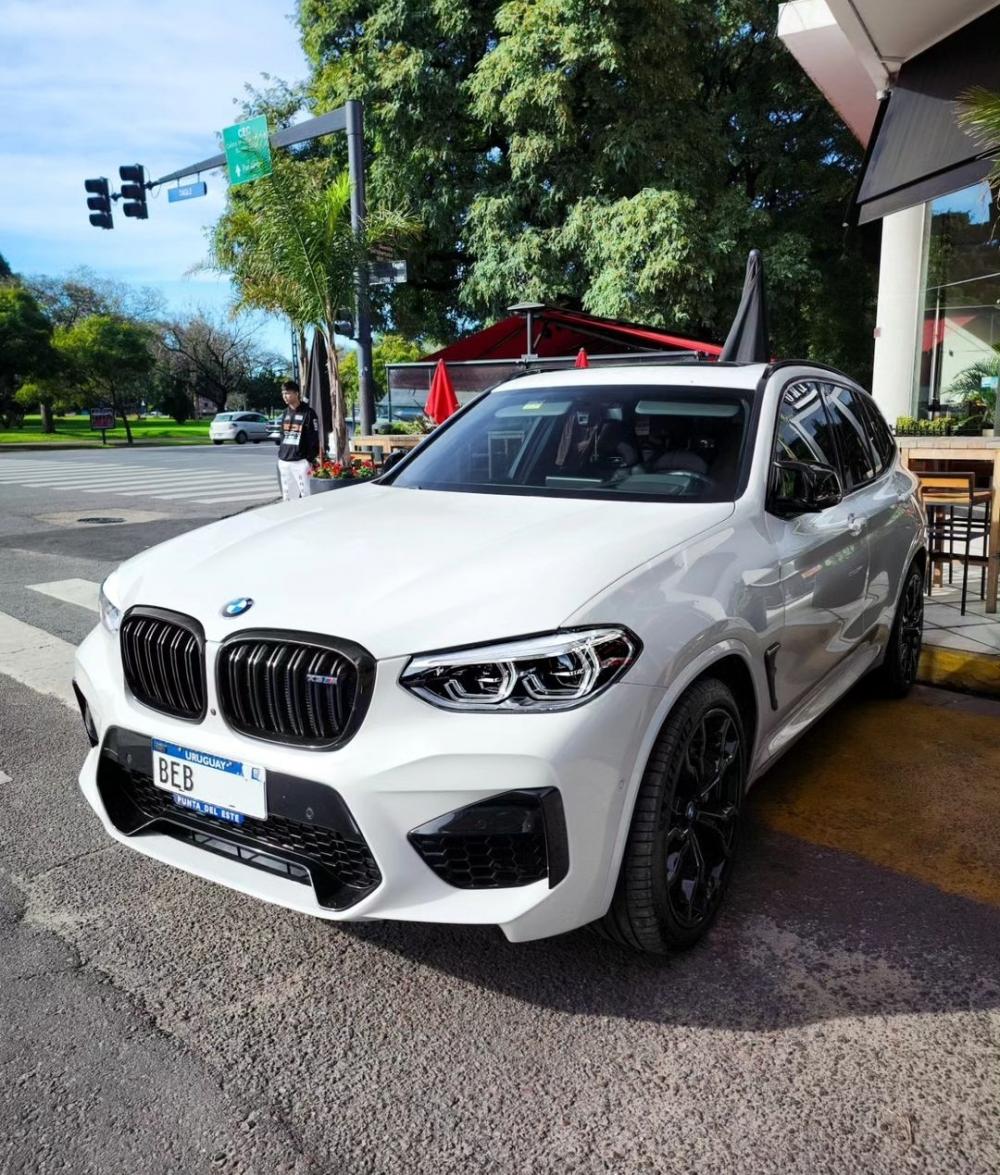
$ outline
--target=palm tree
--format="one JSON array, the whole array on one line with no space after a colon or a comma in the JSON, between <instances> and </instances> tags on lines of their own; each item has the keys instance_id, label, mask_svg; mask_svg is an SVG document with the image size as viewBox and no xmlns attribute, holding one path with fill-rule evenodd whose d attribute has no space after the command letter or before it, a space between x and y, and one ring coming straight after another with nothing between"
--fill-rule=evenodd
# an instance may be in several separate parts
<instances>
[{"instance_id":1,"label":"palm tree","mask_svg":"<svg viewBox=\"0 0 1000 1175\"><path fill-rule=\"evenodd\" d=\"M322 332L326 345L331 392L332 422L330 446L334 460L345 461L350 457L345 405L333 332L343 307L352 305L356 270L372 248L416 233L416 224L405 212L385 209L370 211L361 232L353 229L350 216L350 181L348 171L332 172L328 160L299 161L277 154L270 176L231 190L229 207L210 237L213 267L230 275L239 291L237 309L256 309L286 315L298 330L310 325Z\"/></svg>"},{"instance_id":2,"label":"palm tree","mask_svg":"<svg viewBox=\"0 0 1000 1175\"><path fill-rule=\"evenodd\" d=\"M959 110L959 120L986 151L995 152L1000 144L1000 94L977 86L965 94ZM952 385L952 389L964 391L956 386L967 376L975 380L978 366L984 368L978 375L1000 375L1000 360L986 360L985 365L977 364L963 372ZM973 390L983 400L988 402L992 398L994 432L1000 436L1000 399L994 391L991 398L977 387ZM996 192L1000 184L1000 157L995 157L988 180L992 192Z\"/></svg>"}]
</instances>

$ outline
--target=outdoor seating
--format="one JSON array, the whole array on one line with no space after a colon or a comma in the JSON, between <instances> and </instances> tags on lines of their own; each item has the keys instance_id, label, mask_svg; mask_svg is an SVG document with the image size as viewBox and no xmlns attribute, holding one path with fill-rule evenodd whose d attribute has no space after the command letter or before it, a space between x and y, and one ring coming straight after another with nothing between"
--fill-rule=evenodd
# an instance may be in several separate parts
<instances>
[{"instance_id":1,"label":"outdoor seating","mask_svg":"<svg viewBox=\"0 0 1000 1175\"><path fill-rule=\"evenodd\" d=\"M921 499L928 517L928 561L926 579L927 594L931 595L936 571L946 561L949 565L949 583L953 582L954 563L962 564L961 614L965 615L969 566L981 567L980 597L984 599L986 590L986 574L990 556L990 521L993 493L990 488L976 488L976 473L965 471L931 472L918 472Z\"/></svg>"}]
</instances>

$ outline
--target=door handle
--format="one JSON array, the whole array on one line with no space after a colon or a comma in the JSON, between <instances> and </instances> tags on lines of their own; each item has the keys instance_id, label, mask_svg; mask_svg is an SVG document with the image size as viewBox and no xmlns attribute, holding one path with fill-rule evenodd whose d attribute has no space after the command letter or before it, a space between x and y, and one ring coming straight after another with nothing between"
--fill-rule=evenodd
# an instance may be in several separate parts
<instances>
[{"instance_id":1,"label":"door handle","mask_svg":"<svg viewBox=\"0 0 1000 1175\"><path fill-rule=\"evenodd\" d=\"M856 537L860 535L864 528L866 521L865 517L851 513L847 519L847 527L848 531L851 535Z\"/></svg>"}]
</instances>

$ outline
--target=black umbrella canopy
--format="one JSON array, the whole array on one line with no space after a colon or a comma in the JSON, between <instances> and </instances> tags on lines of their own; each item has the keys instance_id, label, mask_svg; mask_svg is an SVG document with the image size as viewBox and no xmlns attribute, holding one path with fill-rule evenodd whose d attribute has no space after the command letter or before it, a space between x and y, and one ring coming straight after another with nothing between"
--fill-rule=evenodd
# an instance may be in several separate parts
<instances>
[{"instance_id":1,"label":"black umbrella canopy","mask_svg":"<svg viewBox=\"0 0 1000 1175\"><path fill-rule=\"evenodd\" d=\"M719 358L720 362L766 363L770 361L771 353L768 332L763 261L761 251L754 249L748 255L744 285L739 306Z\"/></svg>"},{"instance_id":2,"label":"black umbrella canopy","mask_svg":"<svg viewBox=\"0 0 1000 1175\"><path fill-rule=\"evenodd\" d=\"M321 437L321 453L325 452L326 441L332 429L332 408L330 398L330 386L327 350L324 337L321 330L314 330L307 363L307 385L305 391L305 397L319 418Z\"/></svg>"}]
</instances>

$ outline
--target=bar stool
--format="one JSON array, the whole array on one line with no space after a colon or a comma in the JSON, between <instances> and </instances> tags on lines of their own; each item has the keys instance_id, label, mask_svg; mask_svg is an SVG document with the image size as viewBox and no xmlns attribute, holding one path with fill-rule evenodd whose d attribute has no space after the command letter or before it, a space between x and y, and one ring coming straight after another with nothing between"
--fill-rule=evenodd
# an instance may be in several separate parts
<instances>
[{"instance_id":1,"label":"bar stool","mask_svg":"<svg viewBox=\"0 0 1000 1175\"><path fill-rule=\"evenodd\" d=\"M984 599L986 572L989 563L990 519L993 491L989 489L976 489L974 472L950 472L918 472L920 495L928 520L927 595L931 595L935 563L949 562L949 584L953 576L953 563L959 562L963 565L962 588L960 613L965 615L969 564L982 568L980 597ZM982 553L972 553L972 543L982 541ZM982 517L975 513L980 506L985 507ZM956 509L963 511L961 516L956 516Z\"/></svg>"}]
</instances>

